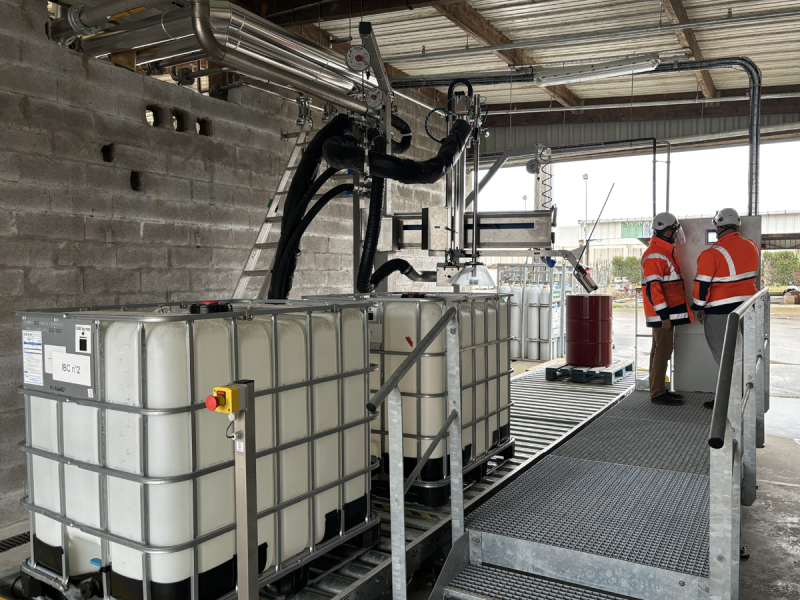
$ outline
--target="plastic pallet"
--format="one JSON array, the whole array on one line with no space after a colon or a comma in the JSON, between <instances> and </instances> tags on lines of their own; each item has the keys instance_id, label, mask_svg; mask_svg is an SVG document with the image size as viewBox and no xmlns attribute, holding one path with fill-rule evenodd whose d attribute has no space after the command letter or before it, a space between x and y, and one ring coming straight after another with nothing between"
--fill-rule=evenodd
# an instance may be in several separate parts
<instances>
[{"instance_id":1,"label":"plastic pallet","mask_svg":"<svg viewBox=\"0 0 800 600\"><path fill-rule=\"evenodd\" d=\"M546 368L546 379L550 381L556 380L563 375L570 375L572 383L584 383L592 379L600 378L604 384L611 385L623 379L628 375L633 373L633 360L629 361L621 361L607 367L587 367L571 365L564 363Z\"/></svg>"}]
</instances>

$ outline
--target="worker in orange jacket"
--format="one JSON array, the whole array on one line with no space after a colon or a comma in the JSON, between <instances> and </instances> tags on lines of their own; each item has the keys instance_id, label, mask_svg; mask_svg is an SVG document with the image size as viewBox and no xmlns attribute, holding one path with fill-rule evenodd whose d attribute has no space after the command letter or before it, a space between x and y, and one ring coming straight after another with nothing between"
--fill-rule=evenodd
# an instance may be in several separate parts
<instances>
[{"instance_id":1,"label":"worker in orange jacket","mask_svg":"<svg viewBox=\"0 0 800 600\"><path fill-rule=\"evenodd\" d=\"M665 385L667 366L673 352L674 342L674 327L690 323L694 320L686 302L686 293L678 262L674 252L676 243L685 243L685 237L678 220L672 213L660 213L653 219L652 226L654 234L647 249L643 254L641 262L642 268L643 302L647 326L653 329L649 376L651 401L656 404L669 405L678 405L683 403L680 395L667 391Z\"/></svg>"},{"instance_id":2,"label":"worker in orange jacket","mask_svg":"<svg viewBox=\"0 0 800 600\"><path fill-rule=\"evenodd\" d=\"M714 359L719 366L721 358L728 314L757 292L757 279L760 261L759 249L753 240L742 237L739 231L741 220L737 212L731 208L726 208L719 211L712 220L717 232L717 242L699 255L697 266L697 273L694 281L693 302L692 307L698 320L704 325L705 336ZM709 402L705 404L710 408L713 403Z\"/></svg>"}]
</instances>

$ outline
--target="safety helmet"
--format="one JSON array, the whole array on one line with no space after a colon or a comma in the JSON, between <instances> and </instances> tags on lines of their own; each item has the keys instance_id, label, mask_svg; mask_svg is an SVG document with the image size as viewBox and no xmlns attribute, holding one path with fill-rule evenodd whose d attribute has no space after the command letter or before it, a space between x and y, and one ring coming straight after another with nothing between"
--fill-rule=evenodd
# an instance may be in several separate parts
<instances>
[{"instance_id":1,"label":"safety helmet","mask_svg":"<svg viewBox=\"0 0 800 600\"><path fill-rule=\"evenodd\" d=\"M714 225L720 227L741 227L741 219L737 211L731 208L725 208L718 211L712 220Z\"/></svg>"},{"instance_id":2,"label":"safety helmet","mask_svg":"<svg viewBox=\"0 0 800 600\"><path fill-rule=\"evenodd\" d=\"M667 212L663 212L656 215L653 219L651 225L653 231L658 232L668 229L676 230L680 228L680 224L677 218L671 213Z\"/></svg>"}]
</instances>

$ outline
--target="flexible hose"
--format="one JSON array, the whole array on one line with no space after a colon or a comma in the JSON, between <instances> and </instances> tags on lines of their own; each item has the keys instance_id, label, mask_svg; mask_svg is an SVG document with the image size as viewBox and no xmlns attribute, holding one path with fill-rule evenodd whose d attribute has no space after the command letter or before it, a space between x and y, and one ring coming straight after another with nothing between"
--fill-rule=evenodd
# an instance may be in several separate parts
<instances>
[{"instance_id":1,"label":"flexible hose","mask_svg":"<svg viewBox=\"0 0 800 600\"><path fill-rule=\"evenodd\" d=\"M458 85L465 85L467 88L467 95L472 98L473 92L473 88L471 83L466 79L454 79L450 84L448 88L447 98L448 98L446 107L448 111L452 111L451 105L452 99L453 101L455 87Z\"/></svg>"},{"instance_id":2,"label":"flexible hose","mask_svg":"<svg viewBox=\"0 0 800 600\"><path fill-rule=\"evenodd\" d=\"M431 184L439 180L452 168L464 149L469 139L472 129L468 121L456 121L453 125L450 133L444 140L436 156L424 161L416 161L393 156L374 150L369 152L369 170L373 177L387 178L408 184ZM339 135L326 140L323 145L323 156L329 165L338 169L351 169L355 171L364 171L364 151L353 136Z\"/></svg>"},{"instance_id":3,"label":"flexible hose","mask_svg":"<svg viewBox=\"0 0 800 600\"><path fill-rule=\"evenodd\" d=\"M287 299L290 292L296 265L296 260L301 239L308 227L321 210L334 198L339 195L354 190L354 184L341 184L326 192L312 207L302 219L287 241L285 253L280 263L277 263L273 274L273 281L278 281L280 286L275 289L281 299Z\"/></svg>"},{"instance_id":4,"label":"flexible hose","mask_svg":"<svg viewBox=\"0 0 800 600\"><path fill-rule=\"evenodd\" d=\"M418 272L409 262L403 259L396 258L388 261L379 267L374 273L370 279L370 286L374 289L381 282L392 273L398 271L413 281L431 283L436 282L436 274L434 271L422 273Z\"/></svg>"},{"instance_id":5,"label":"flexible hose","mask_svg":"<svg viewBox=\"0 0 800 600\"><path fill-rule=\"evenodd\" d=\"M276 250L273 264L277 265L281 263L285 257L288 240L305 213L307 208L313 197L326 182L338 171L337 169L329 168L319 176L305 193L301 199L293 203L293 205L284 204L284 212L281 225L281 232ZM271 283L268 298L272 299L282 297L278 295L273 297L272 292L279 294L279 287L275 283L274 272Z\"/></svg>"},{"instance_id":6,"label":"flexible hose","mask_svg":"<svg viewBox=\"0 0 800 600\"><path fill-rule=\"evenodd\" d=\"M286 196L281 224L281 237L275 257L276 261L282 258L282 253L289 234L294 229L301 219L310 200L314 194L307 195L308 190L315 183L321 162L323 143L331 137L345 134L352 126L351 120L344 114L337 115L316 134L306 147L303 156L299 162ZM271 282L268 298L274 298L274 278Z\"/></svg>"},{"instance_id":7,"label":"flexible hose","mask_svg":"<svg viewBox=\"0 0 800 600\"><path fill-rule=\"evenodd\" d=\"M385 184L385 178L373 175L368 218L356 283L357 290L362 293L368 293L373 291L375 286L370 283L380 232L381 221L383 217L383 204ZM374 140L373 152L385 153L386 147L386 137L380 136Z\"/></svg>"},{"instance_id":8,"label":"flexible hose","mask_svg":"<svg viewBox=\"0 0 800 600\"><path fill-rule=\"evenodd\" d=\"M401 137L399 143L392 138L391 145L393 155L401 155L408 151L411 145L413 136L412 131L408 123L394 113L391 118L391 123L392 127L398 130ZM379 128L370 128L367 133L367 138L371 143L380 133Z\"/></svg>"}]
</instances>

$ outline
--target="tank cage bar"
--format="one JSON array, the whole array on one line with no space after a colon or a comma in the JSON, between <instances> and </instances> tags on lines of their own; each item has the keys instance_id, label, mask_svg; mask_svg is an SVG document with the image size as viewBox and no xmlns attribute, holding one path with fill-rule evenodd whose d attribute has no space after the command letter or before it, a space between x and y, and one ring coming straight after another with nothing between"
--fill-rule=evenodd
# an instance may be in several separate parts
<instances>
[{"instance_id":1,"label":"tank cage bar","mask_svg":"<svg viewBox=\"0 0 800 600\"><path fill-rule=\"evenodd\" d=\"M288 314L305 315L306 381L259 391L256 396L275 395L287 390L305 387L307 392L309 436L280 444L280 401L272 401L272 447L259 451L256 457L275 455L273 475L275 505L257 513L258 520L309 499L309 546L297 555L282 561L282 518L275 518L274 565L258 576L261 585L281 577L336 546L376 525L380 518L370 511L370 475L380 464L371 458L369 415L349 423L344 422L344 379L363 375L365 398L369 398L369 379L366 375L378 367L369 366L368 308L376 303L360 299L355 301L327 302L222 300L218 302L243 309L222 313L172 313L203 301L20 311L14 312L17 316L68 321L72 319L93 320L93 369L97 376L98 400L75 399L22 387L18 391L25 395L26 439L20 446L27 456L28 494L19 503L30 512L31 558L21 567L33 577L61 589L69 585L69 542L67 528L71 527L101 539L101 565L108 566L110 562L109 542L142 552L142 600L151 600L150 555L191 550L190 600L199 600L199 545L235 529L235 522L198 536L198 477L233 466L231 461L197 470L197 422L190 417L190 472L178 476L153 478L147 475L148 417L186 413L205 408L197 399L195 384L194 321L208 319L230 319L232 375L234 380L239 379L238 322L258 316L270 316L271 362L269 366L273 383L278 381L278 316ZM174 409L152 409L147 407L147 352L145 323L185 322L188 404ZM140 356L138 361L139 407L105 402L103 323L116 321L136 322ZM190 541L160 548L149 543L149 485L188 481L192 484ZM367 509L362 522L345 531L345 518L340 519L338 537L316 545L316 501L318 494L338 487L338 510L344 511L344 484L359 477L364 477L364 491ZM107 410L135 413L139 423L139 455L140 475L117 471L106 466L107 451L105 422ZM97 465L64 456L63 407L66 402L97 408ZM140 542L108 532L108 476L139 482ZM98 473L100 528L73 521L66 513L65 468L68 464ZM312 313L334 313L337 345L336 375L313 379L312 320ZM309 491L281 502L281 463L277 453L304 443L309 444ZM61 523L62 576L37 563L33 541L36 530L34 512ZM31 396L56 400L57 434L57 454L32 447ZM34 497L33 456L48 458L58 463L59 508L56 512L28 501ZM364 368L349 372L343 372L342 310L359 309L363 334ZM337 381L338 426L314 434L313 411L313 385ZM314 485L314 466L315 440L337 434L339 451L337 479L320 486ZM364 427L365 467L349 474L344 474L344 431ZM168 311L149 314L98 313L102 310L131 311L141 309ZM221 598L232 598L236 593L232 591Z\"/></svg>"}]
</instances>

